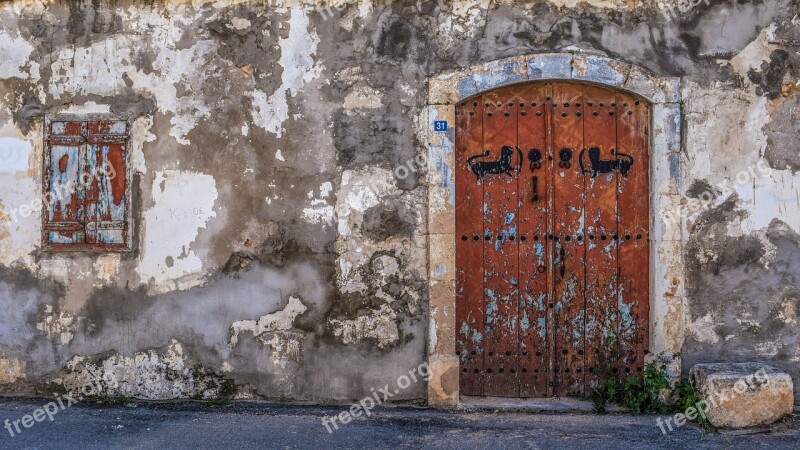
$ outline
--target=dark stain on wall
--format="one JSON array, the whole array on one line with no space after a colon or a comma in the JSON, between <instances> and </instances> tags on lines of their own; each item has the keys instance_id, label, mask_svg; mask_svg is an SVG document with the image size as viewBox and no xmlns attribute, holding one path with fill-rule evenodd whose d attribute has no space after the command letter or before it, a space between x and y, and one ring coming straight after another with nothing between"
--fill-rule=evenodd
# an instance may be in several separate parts
<instances>
[{"instance_id":1,"label":"dark stain on wall","mask_svg":"<svg viewBox=\"0 0 800 450\"><path fill-rule=\"evenodd\" d=\"M116 8L109 8L106 3L99 0L76 0L74 1L65 2L69 9L69 13L67 23L67 29L69 33L73 38L72 42L79 45L96 39L99 35L116 33L123 31L123 24L122 19L116 12Z\"/></svg>"},{"instance_id":2,"label":"dark stain on wall","mask_svg":"<svg viewBox=\"0 0 800 450\"><path fill-rule=\"evenodd\" d=\"M85 319L83 323L83 330L87 337L100 335L106 327L114 328L123 325L133 323L143 310L150 308L159 300L159 296L148 296L144 287L135 289L110 286L95 290L84 307Z\"/></svg>"},{"instance_id":3,"label":"dark stain on wall","mask_svg":"<svg viewBox=\"0 0 800 450\"><path fill-rule=\"evenodd\" d=\"M757 93L773 100L780 96L783 84L784 77L790 68L787 64L789 60L789 54L784 50L779 49L772 52L768 61L763 62L760 71L752 69L748 72L748 77L750 81L758 85L757 89Z\"/></svg>"},{"instance_id":4,"label":"dark stain on wall","mask_svg":"<svg viewBox=\"0 0 800 450\"><path fill-rule=\"evenodd\" d=\"M788 169L796 173L800 168L800 129L800 93L794 93L788 98L781 98L774 103L776 111L772 112L771 122L765 127L764 131L767 136L767 146L764 157L771 167L778 170Z\"/></svg>"},{"instance_id":5,"label":"dark stain on wall","mask_svg":"<svg viewBox=\"0 0 800 450\"><path fill-rule=\"evenodd\" d=\"M46 107L39 99L35 91L35 86L15 78L7 80L0 80L0 87L1 89L17 93L11 102L10 109L15 123L22 133L27 135L31 130L35 122L43 113Z\"/></svg>"},{"instance_id":6,"label":"dark stain on wall","mask_svg":"<svg viewBox=\"0 0 800 450\"><path fill-rule=\"evenodd\" d=\"M415 151L418 147L410 122L410 109L398 104L390 104L380 110L366 114L349 115L343 112L337 114L335 123L334 136L339 163L344 168L354 168L365 165L380 164L393 171L398 187L408 190L414 190L419 184L419 167L414 162ZM396 169L402 166L408 168L407 173Z\"/></svg>"},{"instance_id":7,"label":"dark stain on wall","mask_svg":"<svg viewBox=\"0 0 800 450\"><path fill-rule=\"evenodd\" d=\"M687 197L695 198L707 201L713 200L720 193L719 189L713 186L705 180L694 180L686 191Z\"/></svg>"},{"instance_id":8,"label":"dark stain on wall","mask_svg":"<svg viewBox=\"0 0 800 450\"><path fill-rule=\"evenodd\" d=\"M414 28L402 18L393 18L394 20L385 22L379 30L377 38L377 44L375 50L377 55L389 58L398 61L402 61L406 59L411 45L411 41L414 37Z\"/></svg>"},{"instance_id":9,"label":"dark stain on wall","mask_svg":"<svg viewBox=\"0 0 800 450\"><path fill-rule=\"evenodd\" d=\"M392 236L411 236L416 227L416 218L413 212L408 210L406 206L398 202L394 202L387 204L383 204L377 205L365 211L362 232L365 236L377 241L382 241Z\"/></svg>"}]
</instances>

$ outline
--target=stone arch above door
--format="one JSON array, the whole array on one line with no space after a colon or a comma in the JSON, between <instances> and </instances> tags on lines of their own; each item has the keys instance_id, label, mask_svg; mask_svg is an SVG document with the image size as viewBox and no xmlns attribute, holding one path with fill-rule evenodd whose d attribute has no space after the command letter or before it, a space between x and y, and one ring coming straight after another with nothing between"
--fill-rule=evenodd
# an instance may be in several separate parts
<instances>
[{"instance_id":1,"label":"stone arch above door","mask_svg":"<svg viewBox=\"0 0 800 450\"><path fill-rule=\"evenodd\" d=\"M428 353L427 357L431 375L428 388L428 400L431 405L456 406L459 402L459 362L455 352L455 219L454 140L455 106L457 102L480 93L516 83L531 81L570 80L600 84L642 96L651 103L650 164L651 245L650 258L650 355L668 364L671 374L677 376L680 372L679 352L683 341L684 326L683 311L684 298L683 265L683 223L666 224L660 213L678 205L681 179L681 141L680 78L656 77L645 69L625 62L594 54L549 53L515 57L490 62L464 70L440 74L428 79L428 105L420 121L419 135L426 136L428 167L426 183L428 187L428 261L430 285L430 323ZM442 121L448 122L447 130L442 130Z\"/></svg>"}]
</instances>

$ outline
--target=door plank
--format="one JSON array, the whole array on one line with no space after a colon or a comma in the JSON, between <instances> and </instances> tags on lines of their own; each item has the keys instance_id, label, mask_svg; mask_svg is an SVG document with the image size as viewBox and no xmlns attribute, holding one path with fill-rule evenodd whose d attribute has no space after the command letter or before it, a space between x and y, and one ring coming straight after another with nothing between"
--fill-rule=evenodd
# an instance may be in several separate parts
<instances>
[{"instance_id":1,"label":"door plank","mask_svg":"<svg viewBox=\"0 0 800 450\"><path fill-rule=\"evenodd\" d=\"M627 176L618 177L618 199L620 240L619 253L619 288L618 297L619 319L618 332L620 343L620 370L625 374L643 371L645 353L649 347L649 161L648 145L649 141L649 106L631 96L617 93L617 147L619 151L629 155L633 163Z\"/></svg>"},{"instance_id":2,"label":"door plank","mask_svg":"<svg viewBox=\"0 0 800 450\"><path fill-rule=\"evenodd\" d=\"M584 271L585 252L583 244L584 222L584 178L577 160L578 153L583 146L583 97L580 85L556 84L553 89L552 101L548 105L552 115L553 197L553 225L549 241L553 249L552 277L553 281L554 341L551 365L555 382L553 393L558 396L579 393L583 393L585 369L584 365L585 339Z\"/></svg>"},{"instance_id":3,"label":"door plank","mask_svg":"<svg viewBox=\"0 0 800 450\"><path fill-rule=\"evenodd\" d=\"M520 92L518 106L519 145L525 158L519 180L519 231L520 291L519 334L520 343L519 364L521 397L543 397L547 395L549 350L547 345L548 329L553 325L547 321L547 306L549 299L548 271L550 267L549 249L542 237L548 234L548 230L551 170L552 161L548 160L549 151L547 130L546 103L551 91L549 84L533 84Z\"/></svg>"},{"instance_id":4,"label":"door plank","mask_svg":"<svg viewBox=\"0 0 800 450\"><path fill-rule=\"evenodd\" d=\"M483 185L477 182L477 178L469 169L467 158L483 151L483 103L481 97L462 103L456 107L455 164L456 196L456 322L457 326L456 349L460 362L460 392L465 395L483 395L484 366L483 358L485 307L483 287L484 256L483 241Z\"/></svg>"},{"instance_id":5,"label":"door plank","mask_svg":"<svg viewBox=\"0 0 800 450\"><path fill-rule=\"evenodd\" d=\"M584 90L585 109L584 132L584 150L581 160L586 170L586 199L585 224L588 237L585 241L586 254L586 342L587 388L594 385L601 377L600 372L617 369L614 363L618 352L617 321L617 252L618 248L617 213L617 178L620 172L614 168L616 140L615 94L610 90L587 86Z\"/></svg>"},{"instance_id":6,"label":"door plank","mask_svg":"<svg viewBox=\"0 0 800 450\"><path fill-rule=\"evenodd\" d=\"M518 170L521 166L520 153L517 147L517 124L518 102L512 89L501 89L484 96L484 152L488 150L490 155L477 159L486 164L496 164L492 173L486 173L483 178L484 194L484 286L486 299L485 320L485 367L486 375L484 393L490 396L519 396L519 382L517 370L517 354L519 350L518 319L519 282L518 239Z\"/></svg>"}]
</instances>

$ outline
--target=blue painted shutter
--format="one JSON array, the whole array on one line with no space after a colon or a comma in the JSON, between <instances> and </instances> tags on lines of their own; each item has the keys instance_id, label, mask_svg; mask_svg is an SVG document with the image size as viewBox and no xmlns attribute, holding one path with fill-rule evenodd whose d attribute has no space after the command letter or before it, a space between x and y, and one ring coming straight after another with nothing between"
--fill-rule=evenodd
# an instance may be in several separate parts
<instances>
[{"instance_id":1,"label":"blue painted shutter","mask_svg":"<svg viewBox=\"0 0 800 450\"><path fill-rule=\"evenodd\" d=\"M95 244L102 248L109 245L124 245L127 241L126 211L127 205L126 155L127 147L127 123L122 121L96 121L88 123L88 134L86 166L87 177L90 181L86 188L86 206L87 210L86 233L86 244Z\"/></svg>"},{"instance_id":2,"label":"blue painted shutter","mask_svg":"<svg viewBox=\"0 0 800 450\"><path fill-rule=\"evenodd\" d=\"M85 243L85 204L84 193L80 185L80 175L85 171L85 159L82 151L85 141L83 137L83 124L79 122L52 122L48 142L46 161L47 174L45 180L44 212L45 216L44 231L45 243L57 246L75 244Z\"/></svg>"},{"instance_id":3,"label":"blue painted shutter","mask_svg":"<svg viewBox=\"0 0 800 450\"><path fill-rule=\"evenodd\" d=\"M127 250L128 236L127 218L129 203L127 188L126 159L128 140L127 122L122 121L107 120L86 122L76 121L53 121L49 125L45 158L45 209L43 229L45 246L50 250Z\"/></svg>"}]
</instances>

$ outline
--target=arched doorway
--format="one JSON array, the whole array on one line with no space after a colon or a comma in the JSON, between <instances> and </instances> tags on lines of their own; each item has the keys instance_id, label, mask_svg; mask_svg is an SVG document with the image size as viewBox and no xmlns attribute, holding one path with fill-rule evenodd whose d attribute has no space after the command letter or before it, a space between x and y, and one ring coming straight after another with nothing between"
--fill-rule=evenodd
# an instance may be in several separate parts
<instances>
[{"instance_id":1,"label":"arched doorway","mask_svg":"<svg viewBox=\"0 0 800 450\"><path fill-rule=\"evenodd\" d=\"M650 104L642 98L609 87L571 81L525 82L489 91L459 102L455 110L456 344L461 395L536 397L584 393L603 372L630 373L642 370L648 346L650 282L649 265L649 182Z\"/></svg>"}]
</instances>

